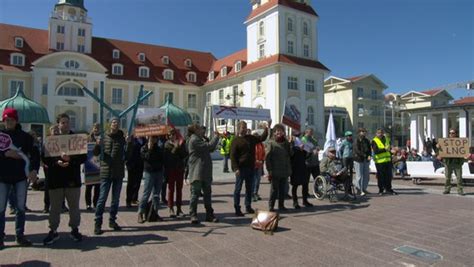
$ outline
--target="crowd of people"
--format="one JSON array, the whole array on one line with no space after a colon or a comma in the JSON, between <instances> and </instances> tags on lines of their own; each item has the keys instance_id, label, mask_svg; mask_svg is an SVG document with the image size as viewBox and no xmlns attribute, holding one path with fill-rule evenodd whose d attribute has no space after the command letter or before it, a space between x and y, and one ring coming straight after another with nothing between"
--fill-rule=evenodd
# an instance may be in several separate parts
<instances>
[{"instance_id":1,"label":"crowd of people","mask_svg":"<svg viewBox=\"0 0 474 267\"><path fill-rule=\"evenodd\" d=\"M245 183L244 211L248 214L256 213L251 203L262 200L259 192L262 176L270 182L270 193L268 197L268 209L275 212L275 204L280 212L286 211L285 200L289 197L293 202L293 208L301 209L297 190L301 188L302 207L312 207L309 198L309 182L322 174L335 180L344 186L344 199L354 200L357 195L364 197L368 192L370 161L374 161L377 172L378 195L397 195L392 186L393 173L399 172L402 177L409 176L405 161L437 160L446 166L446 184L444 193L450 193L452 171L458 178L462 176L460 168L465 159L444 159L432 156L427 147L420 156L415 149L408 150L392 147L382 128L377 130L373 139L369 141L365 128L358 128L355 138L350 130L344 133L344 139L338 147L326 147L322 159L319 145L312 128L308 128L303 132L292 130L291 136L287 136L287 128L281 124L271 125L271 120L254 131L248 130L246 121L239 121L235 136L229 132L214 132L212 138L206 137L204 127L197 124L188 125L186 138L176 129L171 129L166 136L135 137L126 135L119 127L120 119L111 118L103 135L101 125L95 124L89 136L89 141L95 144L93 154L100 159L100 183L86 186L85 194L86 210L95 212L94 235L101 235L106 202L111 190L111 203L108 227L114 231L120 231L121 227L117 222L122 186L127 169L126 208L137 207L137 222L141 224L151 220L151 213L155 221L163 220L158 212L162 205L166 205L171 218L188 216L192 224L198 224L198 200L202 196L206 213L205 220L211 222L219 222L212 206L213 165L211 155L219 146L223 159L223 172L235 172L235 186L233 194L233 204L236 216L244 216L240 202L242 188ZM28 184L36 182L40 165L45 171L45 213L49 213L49 231L43 241L44 245L50 245L59 239L58 229L62 212L69 211L70 237L79 243L83 238L79 230L80 223L81 165L88 160L86 155L74 155L46 156L41 144L33 136L21 130L17 110L6 108L2 116L5 127L0 133L0 216L0 249L4 248L5 211L8 201L13 206L16 219L16 242L21 246L28 246L32 244L24 235L26 203ZM74 135L69 125L70 119L67 114L58 114L56 124L50 128L50 135ZM182 206L182 192L184 184L188 184L190 189L189 213L185 213ZM458 179L458 193L462 195L462 179ZM456 130L449 130L450 137L456 137ZM140 184L144 187L140 196Z\"/></svg>"}]
</instances>

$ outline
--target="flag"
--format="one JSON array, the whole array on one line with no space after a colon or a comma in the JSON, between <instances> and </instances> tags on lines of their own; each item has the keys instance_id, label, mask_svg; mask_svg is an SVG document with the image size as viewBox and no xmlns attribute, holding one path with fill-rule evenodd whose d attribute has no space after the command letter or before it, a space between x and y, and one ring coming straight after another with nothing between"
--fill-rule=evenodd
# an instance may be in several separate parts
<instances>
[{"instance_id":1,"label":"flag","mask_svg":"<svg viewBox=\"0 0 474 267\"><path fill-rule=\"evenodd\" d=\"M336 135L335 128L332 111L330 111L330 115L329 116L327 129L326 134L326 138L324 146L324 152L326 152L329 147L336 147Z\"/></svg>"}]
</instances>

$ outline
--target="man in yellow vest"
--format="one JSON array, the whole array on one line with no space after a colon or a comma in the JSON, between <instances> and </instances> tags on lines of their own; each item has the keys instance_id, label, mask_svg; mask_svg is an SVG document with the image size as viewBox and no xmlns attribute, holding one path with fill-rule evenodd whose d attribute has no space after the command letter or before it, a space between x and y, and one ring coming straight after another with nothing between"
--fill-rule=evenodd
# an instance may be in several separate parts
<instances>
[{"instance_id":1,"label":"man in yellow vest","mask_svg":"<svg viewBox=\"0 0 474 267\"><path fill-rule=\"evenodd\" d=\"M230 158L230 150L232 142L234 138L234 136L230 133L227 131L224 132L224 137L222 138L221 145L220 153L223 157L223 172L225 173L229 173L228 162Z\"/></svg>"},{"instance_id":2,"label":"man in yellow vest","mask_svg":"<svg viewBox=\"0 0 474 267\"><path fill-rule=\"evenodd\" d=\"M376 135L373 139L371 145L374 155L374 159L376 167L377 173L377 180L379 191L379 195L383 195L385 189L385 193L396 195L398 194L392 189L392 179L393 175L392 171L391 152L390 140L384 135L384 130L380 128L376 130Z\"/></svg>"}]
</instances>

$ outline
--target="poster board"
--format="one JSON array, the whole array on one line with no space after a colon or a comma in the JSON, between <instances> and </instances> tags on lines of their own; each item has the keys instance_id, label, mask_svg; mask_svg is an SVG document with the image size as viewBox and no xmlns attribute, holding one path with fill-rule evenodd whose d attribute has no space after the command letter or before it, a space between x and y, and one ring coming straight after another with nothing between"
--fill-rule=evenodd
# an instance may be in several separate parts
<instances>
[{"instance_id":1,"label":"poster board","mask_svg":"<svg viewBox=\"0 0 474 267\"><path fill-rule=\"evenodd\" d=\"M439 145L438 154L443 158L463 158L468 157L470 153L469 154L470 143L468 138L438 138L437 140Z\"/></svg>"},{"instance_id":2,"label":"poster board","mask_svg":"<svg viewBox=\"0 0 474 267\"><path fill-rule=\"evenodd\" d=\"M259 121L268 121L271 119L270 110L268 109L251 108L245 107L238 107L218 105L212 105L212 114L213 118L230 119L250 120Z\"/></svg>"},{"instance_id":3,"label":"poster board","mask_svg":"<svg viewBox=\"0 0 474 267\"><path fill-rule=\"evenodd\" d=\"M135 137L157 136L162 135L166 135L168 132L168 128L166 118L166 112L164 109L156 108L140 108L137 110L137 114L135 118L135 126L134 133Z\"/></svg>"},{"instance_id":4,"label":"poster board","mask_svg":"<svg viewBox=\"0 0 474 267\"><path fill-rule=\"evenodd\" d=\"M88 134L73 134L71 135L55 135L46 137L44 145L44 151L45 157L56 157L60 156L64 153L67 155L76 155L87 154L88 148Z\"/></svg>"},{"instance_id":5,"label":"poster board","mask_svg":"<svg viewBox=\"0 0 474 267\"><path fill-rule=\"evenodd\" d=\"M285 102L284 113L281 122L295 130L299 131L301 130L301 126L300 122L301 118L301 113L298 108L294 105L293 104L289 104Z\"/></svg>"},{"instance_id":6,"label":"poster board","mask_svg":"<svg viewBox=\"0 0 474 267\"><path fill-rule=\"evenodd\" d=\"M85 176L84 179L84 183L85 185L96 184L100 183L100 162L99 157L95 157L93 154L93 150L96 144L94 143L88 143L87 159L85 163L84 164L84 172Z\"/></svg>"}]
</instances>

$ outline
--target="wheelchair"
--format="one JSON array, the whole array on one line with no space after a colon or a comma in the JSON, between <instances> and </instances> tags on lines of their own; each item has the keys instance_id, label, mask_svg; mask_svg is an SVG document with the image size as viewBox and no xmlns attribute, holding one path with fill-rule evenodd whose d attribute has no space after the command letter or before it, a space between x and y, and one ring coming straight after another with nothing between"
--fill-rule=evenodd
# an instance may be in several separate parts
<instances>
[{"instance_id":1,"label":"wheelchair","mask_svg":"<svg viewBox=\"0 0 474 267\"><path fill-rule=\"evenodd\" d=\"M322 174L317 176L314 182L313 187L313 193L316 199L321 200L324 200L327 196L330 202L336 202L340 199L338 195L342 193L346 198L344 182L340 181L333 177L328 174ZM351 200L355 200L355 190L351 182L351 187L350 191L353 197Z\"/></svg>"}]
</instances>

